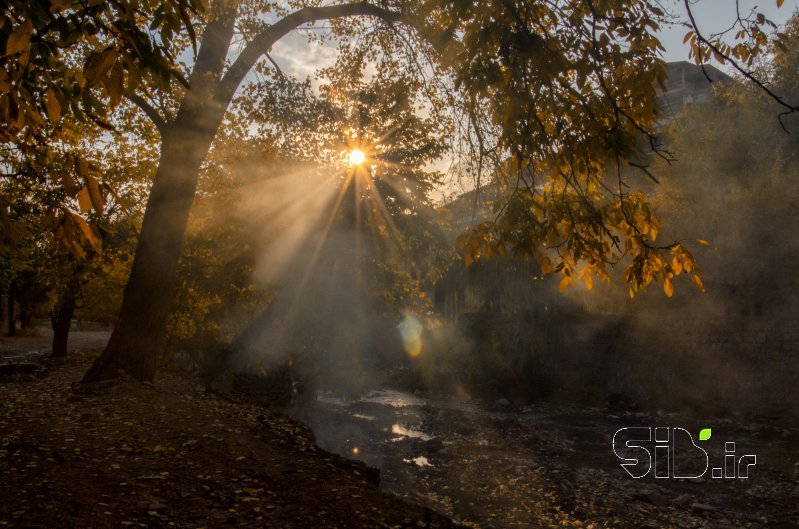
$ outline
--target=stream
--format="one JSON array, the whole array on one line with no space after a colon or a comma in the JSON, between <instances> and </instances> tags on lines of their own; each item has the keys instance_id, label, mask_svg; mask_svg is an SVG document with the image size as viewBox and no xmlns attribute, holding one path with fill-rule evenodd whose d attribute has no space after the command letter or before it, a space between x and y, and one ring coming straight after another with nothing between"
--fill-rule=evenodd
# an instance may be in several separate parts
<instances>
[{"instance_id":1,"label":"stream","mask_svg":"<svg viewBox=\"0 0 799 529\"><path fill-rule=\"evenodd\" d=\"M716 528L760 527L799 528L799 428L774 421L735 422L728 418L716 418L699 423L684 415L659 411L653 414L597 408L577 409L546 404L517 408L502 400L489 406L468 400L433 400L396 390L379 389L350 402L331 394L323 394L294 415L313 429L319 447L363 462L381 470L381 489L432 508L467 526L485 528L555 527ZM698 479L655 479L651 474L640 480L632 479L621 466L611 447L613 435L622 426L681 426L693 431L712 426L715 438L707 441L708 453L724 453L724 441L735 440L740 448L759 457L748 479L710 479L710 472Z\"/></svg>"}]
</instances>

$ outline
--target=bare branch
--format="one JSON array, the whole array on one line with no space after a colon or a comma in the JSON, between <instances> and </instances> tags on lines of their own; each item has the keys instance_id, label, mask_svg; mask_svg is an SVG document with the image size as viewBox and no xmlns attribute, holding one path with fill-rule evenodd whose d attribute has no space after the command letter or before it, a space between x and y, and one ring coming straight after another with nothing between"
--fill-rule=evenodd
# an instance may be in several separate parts
<instances>
[{"instance_id":1,"label":"bare branch","mask_svg":"<svg viewBox=\"0 0 799 529\"><path fill-rule=\"evenodd\" d=\"M287 78L286 74L285 74L277 63L271 56L269 53L264 53L265 56L270 62L274 67L276 71L281 77L286 78Z\"/></svg>"},{"instance_id":2,"label":"bare branch","mask_svg":"<svg viewBox=\"0 0 799 529\"><path fill-rule=\"evenodd\" d=\"M155 108L151 105L142 97L134 93L127 93L126 97L143 111L148 118L156 125L160 133L163 133L167 125L167 123Z\"/></svg>"},{"instance_id":3,"label":"bare branch","mask_svg":"<svg viewBox=\"0 0 799 529\"><path fill-rule=\"evenodd\" d=\"M639 169L647 175L651 180L657 184L661 183L660 182L649 169L647 166L630 161L628 163L629 166Z\"/></svg>"},{"instance_id":4,"label":"bare branch","mask_svg":"<svg viewBox=\"0 0 799 529\"><path fill-rule=\"evenodd\" d=\"M704 36L700 31L691 8L689 0L684 0L684 4L692 27L697 38L700 43L706 45L715 54L731 64L733 68L748 80L753 83L778 104L787 110L780 115L780 123L787 132L782 122L781 117L795 112L799 112L799 106L795 106L788 103L780 96L775 93L770 89L750 71L744 69L735 59L724 53L714 44ZM710 79L704 69L704 65L701 65L706 77ZM698 54L697 59L702 62L701 54Z\"/></svg>"}]
</instances>

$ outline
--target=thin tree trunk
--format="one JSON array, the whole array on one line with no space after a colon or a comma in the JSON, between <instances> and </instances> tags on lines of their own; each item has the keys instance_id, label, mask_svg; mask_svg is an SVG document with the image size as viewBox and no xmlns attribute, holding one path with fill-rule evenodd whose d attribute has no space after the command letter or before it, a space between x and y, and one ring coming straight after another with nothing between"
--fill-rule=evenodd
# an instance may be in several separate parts
<instances>
[{"instance_id":1,"label":"thin tree trunk","mask_svg":"<svg viewBox=\"0 0 799 529\"><path fill-rule=\"evenodd\" d=\"M20 329L27 329L32 326L33 312L32 307L26 305L22 305L20 311Z\"/></svg>"},{"instance_id":2,"label":"thin tree trunk","mask_svg":"<svg viewBox=\"0 0 799 529\"><path fill-rule=\"evenodd\" d=\"M8 300L8 336L11 337L16 336L15 308L16 288L15 282L12 281L11 285L9 289Z\"/></svg>"},{"instance_id":3,"label":"thin tree trunk","mask_svg":"<svg viewBox=\"0 0 799 529\"><path fill-rule=\"evenodd\" d=\"M77 281L75 280L68 285L60 297L52 318L52 325L54 333L52 347L52 357L64 357L67 353L67 346L72 317L76 308L77 290Z\"/></svg>"}]
</instances>

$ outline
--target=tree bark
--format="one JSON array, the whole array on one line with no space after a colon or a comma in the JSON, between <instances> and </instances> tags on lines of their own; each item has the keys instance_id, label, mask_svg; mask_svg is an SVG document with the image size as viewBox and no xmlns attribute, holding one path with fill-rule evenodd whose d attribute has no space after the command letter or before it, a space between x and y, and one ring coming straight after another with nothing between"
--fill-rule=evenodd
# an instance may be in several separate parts
<instances>
[{"instance_id":1,"label":"tree bark","mask_svg":"<svg viewBox=\"0 0 799 529\"><path fill-rule=\"evenodd\" d=\"M15 308L16 298L16 285L13 280L9 288L8 299L8 336L12 337L16 336Z\"/></svg>"},{"instance_id":2,"label":"tree bark","mask_svg":"<svg viewBox=\"0 0 799 529\"><path fill-rule=\"evenodd\" d=\"M84 376L84 383L117 377L121 371L139 380L150 381L154 378L160 353L163 347L167 322L176 286L176 273L184 234L198 181L200 167L210 147L226 108L212 103L213 94L221 76L225 58L233 35L233 13L229 12L218 19L208 23L193 72L189 80L191 89L186 92L176 118L162 131L161 156L146 207L130 276L125 289L119 320L104 351Z\"/></svg>"},{"instance_id":3,"label":"tree bark","mask_svg":"<svg viewBox=\"0 0 799 529\"><path fill-rule=\"evenodd\" d=\"M77 280L75 279L68 284L60 297L52 318L52 325L54 333L52 347L52 357L62 357L66 356L68 339L72 318L77 305Z\"/></svg>"},{"instance_id":4,"label":"tree bark","mask_svg":"<svg viewBox=\"0 0 799 529\"><path fill-rule=\"evenodd\" d=\"M234 33L235 2L220 3L218 17L207 24L192 74L189 79L190 88L181 102L177 116L172 123L162 124L161 157L147 204L130 276L125 289L118 323L104 351L84 376L83 382L92 382L119 376L120 370L142 381L151 381L155 375L159 356L164 345L167 323L176 287L176 274L184 234L197 185L200 169L236 89L253 64L282 36L301 25L316 20L343 16L392 14L365 2L320 8L305 8L289 15L269 28L246 47L223 78L224 63Z\"/></svg>"}]
</instances>

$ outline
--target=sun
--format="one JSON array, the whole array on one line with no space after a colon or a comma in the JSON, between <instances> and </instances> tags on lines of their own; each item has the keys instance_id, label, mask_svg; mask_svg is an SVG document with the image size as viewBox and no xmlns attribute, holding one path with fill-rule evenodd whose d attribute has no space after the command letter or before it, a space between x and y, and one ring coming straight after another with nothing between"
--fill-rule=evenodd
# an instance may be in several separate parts
<instances>
[{"instance_id":1,"label":"sun","mask_svg":"<svg viewBox=\"0 0 799 529\"><path fill-rule=\"evenodd\" d=\"M365 161L366 157L365 153L359 149L352 149L349 153L348 157L349 161L352 165L360 165Z\"/></svg>"}]
</instances>

